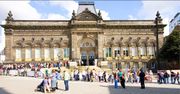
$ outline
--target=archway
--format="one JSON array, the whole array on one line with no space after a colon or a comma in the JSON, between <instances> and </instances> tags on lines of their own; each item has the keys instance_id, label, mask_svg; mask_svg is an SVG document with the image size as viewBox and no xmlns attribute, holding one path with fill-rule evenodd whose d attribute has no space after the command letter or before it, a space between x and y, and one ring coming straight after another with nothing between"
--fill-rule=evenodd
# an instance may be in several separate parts
<instances>
[{"instance_id":1,"label":"archway","mask_svg":"<svg viewBox=\"0 0 180 94\"><path fill-rule=\"evenodd\" d=\"M83 38L80 42L80 46L81 60L82 63L80 63L84 66L94 65L95 58L96 56L95 55L96 49L94 40L93 40L89 38Z\"/></svg>"}]
</instances>

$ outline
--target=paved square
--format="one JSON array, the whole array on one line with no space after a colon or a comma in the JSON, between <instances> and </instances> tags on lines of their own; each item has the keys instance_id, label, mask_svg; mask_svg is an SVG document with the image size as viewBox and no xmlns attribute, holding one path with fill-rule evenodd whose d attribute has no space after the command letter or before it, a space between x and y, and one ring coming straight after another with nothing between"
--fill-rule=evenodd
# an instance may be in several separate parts
<instances>
[{"instance_id":1,"label":"paved square","mask_svg":"<svg viewBox=\"0 0 180 94\"><path fill-rule=\"evenodd\" d=\"M108 83L90 82L72 81L70 83L70 90L68 91L64 91L64 85L63 81L59 81L59 87L60 89L53 93L47 93L50 94L178 94L180 91L180 85L174 84L164 84L150 83L146 83L146 89L140 89L140 84L138 83L126 83L126 89L119 88L117 89L114 88L112 83ZM35 92L34 90L37 86L42 80L43 79L24 77L16 77L4 76L0 76L0 94L44 94L40 92Z\"/></svg>"}]
</instances>

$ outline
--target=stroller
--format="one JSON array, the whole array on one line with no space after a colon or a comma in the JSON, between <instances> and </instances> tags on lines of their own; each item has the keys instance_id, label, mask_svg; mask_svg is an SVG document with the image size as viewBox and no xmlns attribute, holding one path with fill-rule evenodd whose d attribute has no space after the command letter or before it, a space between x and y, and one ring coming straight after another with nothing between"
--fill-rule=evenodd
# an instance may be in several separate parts
<instances>
[{"instance_id":1,"label":"stroller","mask_svg":"<svg viewBox=\"0 0 180 94\"><path fill-rule=\"evenodd\" d=\"M37 87L35 91L37 91L44 92L44 85L43 87L44 81L42 81Z\"/></svg>"}]
</instances>

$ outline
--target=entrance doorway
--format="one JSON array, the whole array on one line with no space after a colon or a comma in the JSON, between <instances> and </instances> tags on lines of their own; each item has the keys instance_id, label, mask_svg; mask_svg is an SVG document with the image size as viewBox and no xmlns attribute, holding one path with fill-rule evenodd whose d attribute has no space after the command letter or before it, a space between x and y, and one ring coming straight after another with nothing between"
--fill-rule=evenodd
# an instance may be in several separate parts
<instances>
[{"instance_id":1,"label":"entrance doorway","mask_svg":"<svg viewBox=\"0 0 180 94\"><path fill-rule=\"evenodd\" d=\"M86 66L90 65L94 65L95 59L95 52L92 50L90 51L87 49L83 51L81 51L81 65ZM81 49L83 49L82 47Z\"/></svg>"},{"instance_id":2,"label":"entrance doorway","mask_svg":"<svg viewBox=\"0 0 180 94\"><path fill-rule=\"evenodd\" d=\"M95 53L96 49L95 44L93 40L89 38L84 38L83 40L82 38L80 45L81 59L81 65L85 66L94 65L95 61Z\"/></svg>"}]
</instances>

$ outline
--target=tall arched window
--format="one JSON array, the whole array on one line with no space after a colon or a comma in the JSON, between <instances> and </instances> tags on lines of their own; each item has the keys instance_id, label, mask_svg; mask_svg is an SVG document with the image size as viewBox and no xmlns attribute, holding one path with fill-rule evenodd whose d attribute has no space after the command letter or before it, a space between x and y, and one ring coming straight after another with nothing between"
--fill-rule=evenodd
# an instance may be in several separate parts
<instances>
[{"instance_id":1,"label":"tall arched window","mask_svg":"<svg viewBox=\"0 0 180 94\"><path fill-rule=\"evenodd\" d=\"M21 59L21 49L20 48L16 48L16 54L15 58L17 59Z\"/></svg>"},{"instance_id":2,"label":"tall arched window","mask_svg":"<svg viewBox=\"0 0 180 94\"><path fill-rule=\"evenodd\" d=\"M137 51L135 47L131 47L131 56L137 56Z\"/></svg>"},{"instance_id":3,"label":"tall arched window","mask_svg":"<svg viewBox=\"0 0 180 94\"><path fill-rule=\"evenodd\" d=\"M114 51L114 55L116 58L119 54L120 56L120 48L115 48Z\"/></svg>"},{"instance_id":4,"label":"tall arched window","mask_svg":"<svg viewBox=\"0 0 180 94\"><path fill-rule=\"evenodd\" d=\"M123 55L125 56L129 56L128 52L129 53L128 51L128 47L124 47L123 50Z\"/></svg>"},{"instance_id":5,"label":"tall arched window","mask_svg":"<svg viewBox=\"0 0 180 94\"><path fill-rule=\"evenodd\" d=\"M106 48L106 57L111 57L112 56L111 52L112 54L112 50L109 46L109 48Z\"/></svg>"},{"instance_id":6,"label":"tall arched window","mask_svg":"<svg viewBox=\"0 0 180 94\"><path fill-rule=\"evenodd\" d=\"M60 53L60 48L54 48L54 59L57 60L58 60L58 55L62 53Z\"/></svg>"},{"instance_id":7,"label":"tall arched window","mask_svg":"<svg viewBox=\"0 0 180 94\"><path fill-rule=\"evenodd\" d=\"M35 58L37 59L42 57L39 55L41 55L40 52L40 48L35 48Z\"/></svg>"},{"instance_id":8,"label":"tall arched window","mask_svg":"<svg viewBox=\"0 0 180 94\"><path fill-rule=\"evenodd\" d=\"M45 59L49 59L50 57L50 49L48 48L43 49L45 50L45 51L44 55Z\"/></svg>"},{"instance_id":9,"label":"tall arched window","mask_svg":"<svg viewBox=\"0 0 180 94\"><path fill-rule=\"evenodd\" d=\"M69 48L64 48L64 56L65 58L69 58Z\"/></svg>"},{"instance_id":10,"label":"tall arched window","mask_svg":"<svg viewBox=\"0 0 180 94\"><path fill-rule=\"evenodd\" d=\"M31 59L31 55L32 57L31 52L31 48L26 48L25 51L25 58L27 59Z\"/></svg>"}]
</instances>

